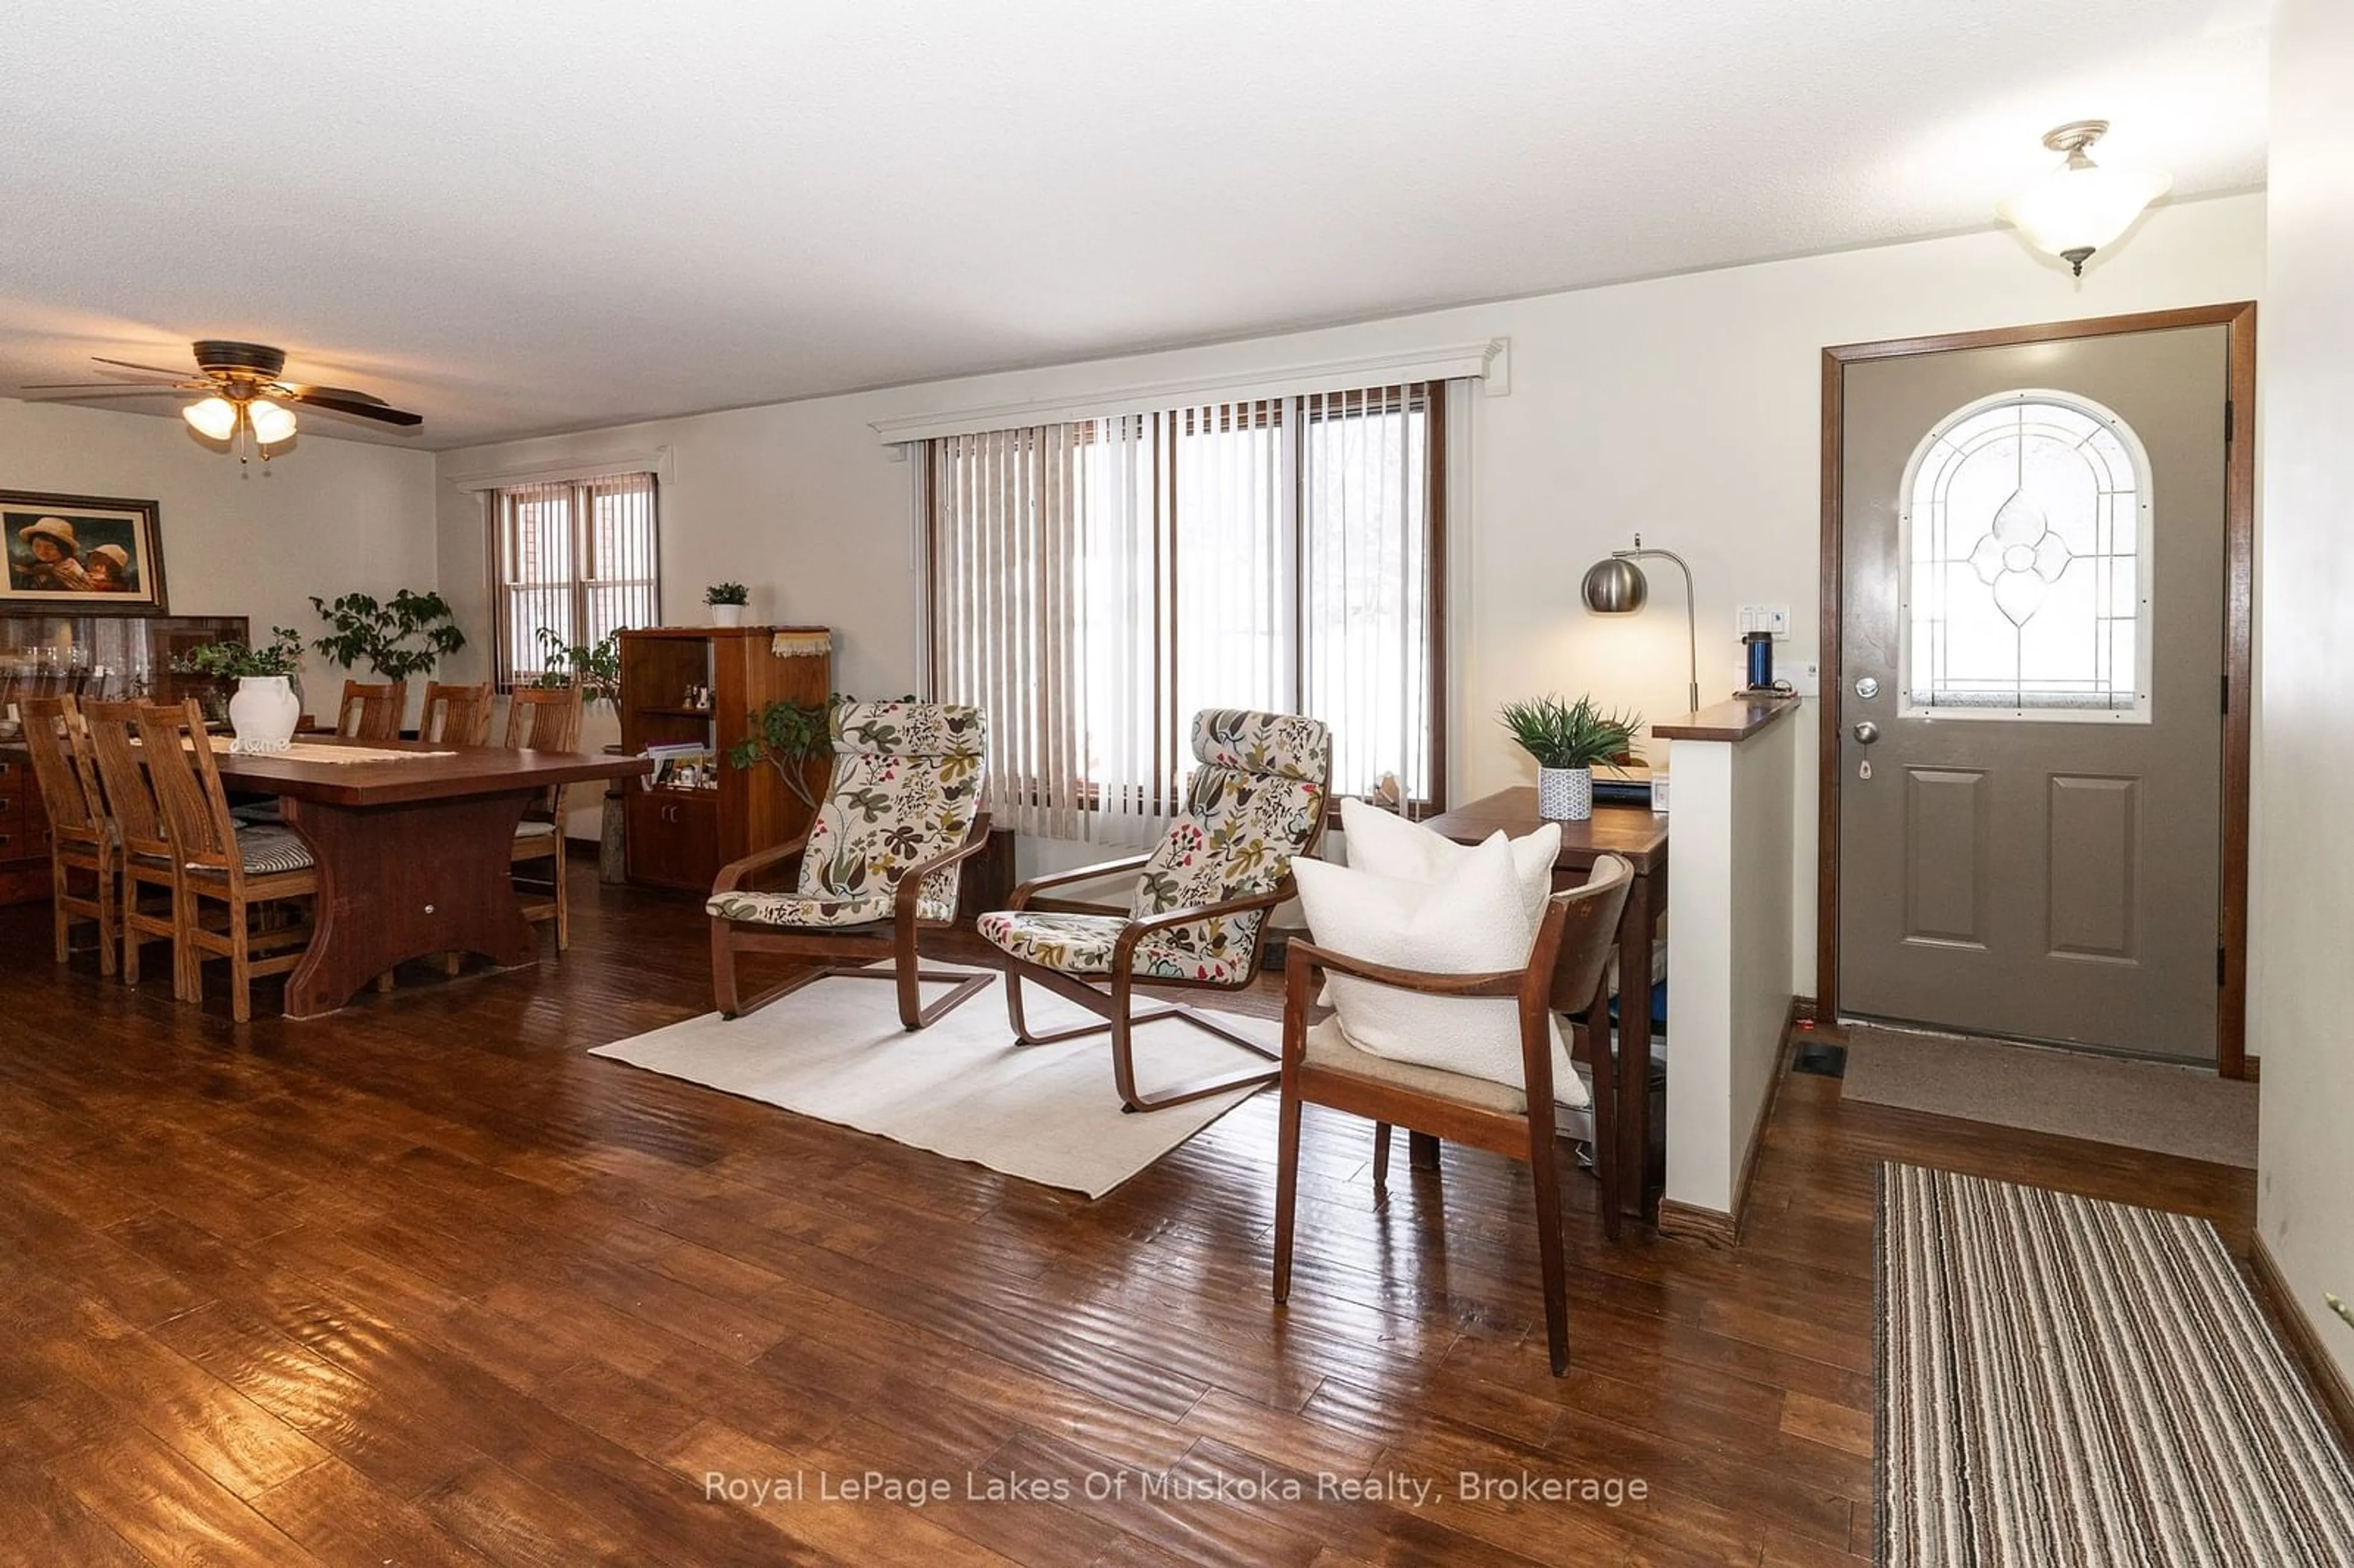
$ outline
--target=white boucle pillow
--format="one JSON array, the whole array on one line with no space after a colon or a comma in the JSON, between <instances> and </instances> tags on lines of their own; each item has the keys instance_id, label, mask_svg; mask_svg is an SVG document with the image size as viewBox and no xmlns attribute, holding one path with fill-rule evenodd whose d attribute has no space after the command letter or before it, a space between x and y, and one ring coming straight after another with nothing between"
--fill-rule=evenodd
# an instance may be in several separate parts
<instances>
[{"instance_id":1,"label":"white boucle pillow","mask_svg":"<svg viewBox=\"0 0 2354 1568\"><path fill-rule=\"evenodd\" d=\"M1299 897L1315 943L1341 955L1388 967L1439 973L1476 973L1524 969L1538 930L1511 846L1500 832L1466 852L1433 881L1395 877L1302 858L1292 863ZM1517 1003L1510 998L1448 998L1420 994L1332 973L1327 991L1349 1042L1370 1054L1520 1086L1525 1083ZM1584 1086L1573 1069L1556 1017L1548 1012L1556 1101L1575 1107L1587 1103Z\"/></svg>"}]
</instances>

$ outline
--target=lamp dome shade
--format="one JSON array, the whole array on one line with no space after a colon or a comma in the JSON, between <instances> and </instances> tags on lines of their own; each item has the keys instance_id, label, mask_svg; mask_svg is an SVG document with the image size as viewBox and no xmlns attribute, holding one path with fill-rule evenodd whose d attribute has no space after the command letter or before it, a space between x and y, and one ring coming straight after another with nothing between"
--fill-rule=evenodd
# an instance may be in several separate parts
<instances>
[{"instance_id":1,"label":"lamp dome shade","mask_svg":"<svg viewBox=\"0 0 2354 1568\"><path fill-rule=\"evenodd\" d=\"M248 413L258 444L268 446L291 439L296 433L296 418L292 411L267 398L255 398L249 404Z\"/></svg>"},{"instance_id":2,"label":"lamp dome shade","mask_svg":"<svg viewBox=\"0 0 2354 1568\"><path fill-rule=\"evenodd\" d=\"M1602 614L1627 614L1640 610L1648 601L1648 582L1642 571L1631 561L1613 556L1596 563L1585 576L1582 590L1583 600L1590 611Z\"/></svg>"},{"instance_id":3,"label":"lamp dome shade","mask_svg":"<svg viewBox=\"0 0 2354 1568\"><path fill-rule=\"evenodd\" d=\"M237 428L239 416L236 405L220 397L211 397L185 407L182 413L186 421L201 435L217 441L228 440Z\"/></svg>"},{"instance_id":4,"label":"lamp dome shade","mask_svg":"<svg viewBox=\"0 0 2354 1568\"><path fill-rule=\"evenodd\" d=\"M2122 236L2144 209L2166 192L2171 180L2160 172L2103 167L2077 153L2062 167L2041 177L1997 207L1998 217L2018 228L2031 243L2047 253L2071 260L2080 271L2083 260Z\"/></svg>"}]
</instances>

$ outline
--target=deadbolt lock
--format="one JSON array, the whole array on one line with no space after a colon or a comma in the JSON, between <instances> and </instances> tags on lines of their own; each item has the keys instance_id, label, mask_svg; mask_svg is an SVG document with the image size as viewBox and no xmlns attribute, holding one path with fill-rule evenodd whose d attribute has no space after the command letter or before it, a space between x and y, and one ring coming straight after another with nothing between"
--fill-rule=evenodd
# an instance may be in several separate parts
<instances>
[{"instance_id":1,"label":"deadbolt lock","mask_svg":"<svg viewBox=\"0 0 2354 1568\"><path fill-rule=\"evenodd\" d=\"M1876 742L1880 736L1880 729L1876 723L1864 719L1853 725L1851 734L1858 743L1867 745Z\"/></svg>"},{"instance_id":2,"label":"deadbolt lock","mask_svg":"<svg viewBox=\"0 0 2354 1568\"><path fill-rule=\"evenodd\" d=\"M1880 683L1875 676L1866 675L1857 679L1853 685L1854 694L1859 699L1869 700L1876 696L1880 689Z\"/></svg>"}]
</instances>

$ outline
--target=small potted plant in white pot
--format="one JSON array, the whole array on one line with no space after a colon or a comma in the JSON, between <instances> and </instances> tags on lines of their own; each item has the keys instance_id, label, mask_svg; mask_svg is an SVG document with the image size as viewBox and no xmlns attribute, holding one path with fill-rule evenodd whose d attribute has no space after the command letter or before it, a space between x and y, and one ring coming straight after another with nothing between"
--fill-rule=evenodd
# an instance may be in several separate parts
<instances>
[{"instance_id":1,"label":"small potted plant in white pot","mask_svg":"<svg viewBox=\"0 0 2354 1568\"><path fill-rule=\"evenodd\" d=\"M714 624L720 627L739 627L746 623L748 614L749 589L744 584L732 582L724 582L708 587L705 591L705 602L710 610Z\"/></svg>"},{"instance_id":2,"label":"small potted plant in white pot","mask_svg":"<svg viewBox=\"0 0 2354 1568\"><path fill-rule=\"evenodd\" d=\"M1604 713L1585 695L1570 704L1551 694L1544 698L1504 704L1499 718L1515 740L1539 765L1539 812L1547 821L1585 821L1593 813L1592 768L1614 761L1628 751L1641 723L1640 715Z\"/></svg>"},{"instance_id":3,"label":"small potted plant in white pot","mask_svg":"<svg viewBox=\"0 0 2354 1568\"><path fill-rule=\"evenodd\" d=\"M272 641L259 648L239 641L202 644L188 650L174 665L179 672L237 679L238 688L227 705L237 751L262 753L286 751L302 717L302 702L292 684L303 653L303 639L292 628L273 628Z\"/></svg>"}]
</instances>

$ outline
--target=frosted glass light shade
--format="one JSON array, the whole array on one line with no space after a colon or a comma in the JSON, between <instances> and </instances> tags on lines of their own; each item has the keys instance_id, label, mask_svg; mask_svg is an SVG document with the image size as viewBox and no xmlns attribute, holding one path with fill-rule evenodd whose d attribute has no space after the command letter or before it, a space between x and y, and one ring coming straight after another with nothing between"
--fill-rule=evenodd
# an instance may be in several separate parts
<instances>
[{"instance_id":1,"label":"frosted glass light shade","mask_svg":"<svg viewBox=\"0 0 2354 1568\"><path fill-rule=\"evenodd\" d=\"M2160 172L2108 168L2095 164L2079 152L2066 164L2035 181L1997 207L1997 216L2014 226L2038 249L2070 260L2080 274L2084 259L2120 237L2146 207L2168 190L2170 177Z\"/></svg>"},{"instance_id":2,"label":"frosted glass light shade","mask_svg":"<svg viewBox=\"0 0 2354 1568\"><path fill-rule=\"evenodd\" d=\"M239 418L237 406L224 398L213 396L184 408L183 416L186 422L200 434L212 440L227 440L236 429Z\"/></svg>"},{"instance_id":3,"label":"frosted glass light shade","mask_svg":"<svg viewBox=\"0 0 2354 1568\"><path fill-rule=\"evenodd\" d=\"M264 446L272 445L290 439L296 433L296 418L292 411L268 398L255 398L248 404L248 415L258 443Z\"/></svg>"}]
</instances>

